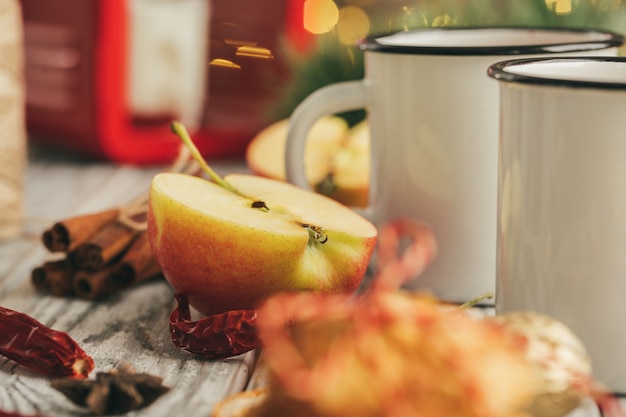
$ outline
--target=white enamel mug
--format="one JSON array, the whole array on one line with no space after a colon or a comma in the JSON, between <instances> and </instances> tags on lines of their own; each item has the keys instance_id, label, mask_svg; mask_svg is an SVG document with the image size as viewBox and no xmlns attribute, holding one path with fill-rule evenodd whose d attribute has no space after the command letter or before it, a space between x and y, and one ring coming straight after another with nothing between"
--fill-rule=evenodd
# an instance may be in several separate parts
<instances>
[{"instance_id":1,"label":"white enamel mug","mask_svg":"<svg viewBox=\"0 0 626 417\"><path fill-rule=\"evenodd\" d=\"M378 226L398 217L412 217L429 223L434 231L439 248L437 257L422 275L407 286L414 289L428 289L444 301L461 302L495 291L497 160L498 136L498 88L485 74L492 63L513 57L544 55L615 55L623 40L621 36L606 32L556 29L490 28L466 29L427 29L396 33L366 39L359 45L365 55L365 79L326 86L313 93L298 106L292 115L287 141L286 164L288 181L309 189L304 173L303 158L306 134L314 122L323 115L361 108L367 109L371 133L372 158L368 216Z\"/></svg>"},{"instance_id":2,"label":"white enamel mug","mask_svg":"<svg viewBox=\"0 0 626 417\"><path fill-rule=\"evenodd\" d=\"M497 275L496 311L530 310L548 314L568 325L582 340L590 355L595 376L616 392L626 393L626 201L626 58L598 57L508 61L496 64L489 69L489 75L499 81L501 106L501 144L499 174Z\"/></svg>"}]
</instances>

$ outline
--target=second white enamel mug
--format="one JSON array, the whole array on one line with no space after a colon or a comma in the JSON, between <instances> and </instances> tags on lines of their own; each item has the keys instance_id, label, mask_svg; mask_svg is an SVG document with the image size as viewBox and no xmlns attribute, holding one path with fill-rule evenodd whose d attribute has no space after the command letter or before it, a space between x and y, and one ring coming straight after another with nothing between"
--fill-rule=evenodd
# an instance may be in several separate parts
<instances>
[{"instance_id":1,"label":"second white enamel mug","mask_svg":"<svg viewBox=\"0 0 626 417\"><path fill-rule=\"evenodd\" d=\"M626 58L597 57L507 61L492 66L488 73L499 82L501 101L501 144L499 173L497 281L496 312L529 310L547 314L565 323L580 337L589 352L595 377L615 391L626 395L626 326L626 131Z\"/></svg>"}]
</instances>

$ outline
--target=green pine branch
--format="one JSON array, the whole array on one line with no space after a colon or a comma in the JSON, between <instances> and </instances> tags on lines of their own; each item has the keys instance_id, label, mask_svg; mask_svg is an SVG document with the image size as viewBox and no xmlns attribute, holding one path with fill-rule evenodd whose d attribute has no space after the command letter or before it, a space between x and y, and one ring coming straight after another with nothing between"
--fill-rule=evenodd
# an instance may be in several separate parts
<instances>
[{"instance_id":1,"label":"green pine branch","mask_svg":"<svg viewBox=\"0 0 626 417\"><path fill-rule=\"evenodd\" d=\"M595 28L611 30L626 34L626 0L572 0L572 11L567 14L557 14L553 8L553 0L379 0L364 8L371 20L370 34L435 26L517 26ZM319 42L314 53L304 58L294 53L290 62L292 76L279 93L276 105L271 110L273 118L286 118L301 101L314 91L325 85L342 81L363 78L363 55L357 48L340 44L333 32L318 37ZM362 119L365 112L360 111L341 114L352 125ZM339 0L335 0L339 7L345 5Z\"/></svg>"}]
</instances>

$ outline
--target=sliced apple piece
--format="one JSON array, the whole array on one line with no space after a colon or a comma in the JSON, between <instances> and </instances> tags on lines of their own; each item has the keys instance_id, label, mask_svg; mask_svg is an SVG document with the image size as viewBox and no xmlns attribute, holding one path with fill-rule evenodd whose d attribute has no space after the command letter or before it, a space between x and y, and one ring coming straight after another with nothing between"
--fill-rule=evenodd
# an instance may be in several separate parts
<instances>
[{"instance_id":1,"label":"sliced apple piece","mask_svg":"<svg viewBox=\"0 0 626 417\"><path fill-rule=\"evenodd\" d=\"M331 170L331 174L328 179L331 186L325 191L321 190L319 191L349 206L356 207L365 207L368 205L370 174L370 134L369 125L365 120L352 128L347 140L343 146L338 149L333 159Z\"/></svg>"},{"instance_id":2,"label":"sliced apple piece","mask_svg":"<svg viewBox=\"0 0 626 417\"><path fill-rule=\"evenodd\" d=\"M368 205L370 165L370 146L369 126L366 120L349 129L347 123L339 116L327 116L318 120L310 130L305 149L305 174L309 183L318 193L326 195L346 205L353 207L364 207ZM251 171L255 174L284 181L286 180L285 157L286 138L289 120L285 119L274 123L259 133L249 144L246 151L246 161Z\"/></svg>"},{"instance_id":3,"label":"sliced apple piece","mask_svg":"<svg viewBox=\"0 0 626 417\"><path fill-rule=\"evenodd\" d=\"M285 182L251 175L231 175L223 178L229 188L203 178L173 173L163 173L155 176L151 185L148 216L148 230L154 254L166 278L175 290L187 295L192 306L207 316L230 310L255 308L263 299L276 292L309 290L327 292L352 292L358 287L364 275L376 241L377 230L371 223L347 207L325 196L301 189Z\"/></svg>"},{"instance_id":4,"label":"sliced apple piece","mask_svg":"<svg viewBox=\"0 0 626 417\"><path fill-rule=\"evenodd\" d=\"M327 116L318 120L312 127L307 138L304 163L307 180L312 187L324 180L331 170L334 155L347 139L349 129L347 124L342 118L335 116ZM286 181L285 155L286 141L289 119L283 119L270 125L258 133L247 146L246 153L246 161L251 171L258 175L280 180Z\"/></svg>"}]
</instances>

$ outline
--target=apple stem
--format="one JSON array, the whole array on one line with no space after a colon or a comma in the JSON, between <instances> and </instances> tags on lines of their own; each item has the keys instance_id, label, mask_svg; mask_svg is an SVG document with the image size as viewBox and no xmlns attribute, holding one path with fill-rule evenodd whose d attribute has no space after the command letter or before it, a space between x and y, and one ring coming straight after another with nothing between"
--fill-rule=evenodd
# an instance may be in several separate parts
<instances>
[{"instance_id":1,"label":"apple stem","mask_svg":"<svg viewBox=\"0 0 626 417\"><path fill-rule=\"evenodd\" d=\"M494 297L494 295L492 292L488 292L484 294L467 301L459 306L459 309L466 309L474 307L481 302L487 299L490 299Z\"/></svg>"},{"instance_id":2,"label":"apple stem","mask_svg":"<svg viewBox=\"0 0 626 417\"><path fill-rule=\"evenodd\" d=\"M234 187L218 175L207 163L193 142L187 130L183 124L174 120L171 124L171 131L176 134L190 151L192 156L200 166L203 171L216 183L226 189L238 195L246 197Z\"/></svg>"}]
</instances>

